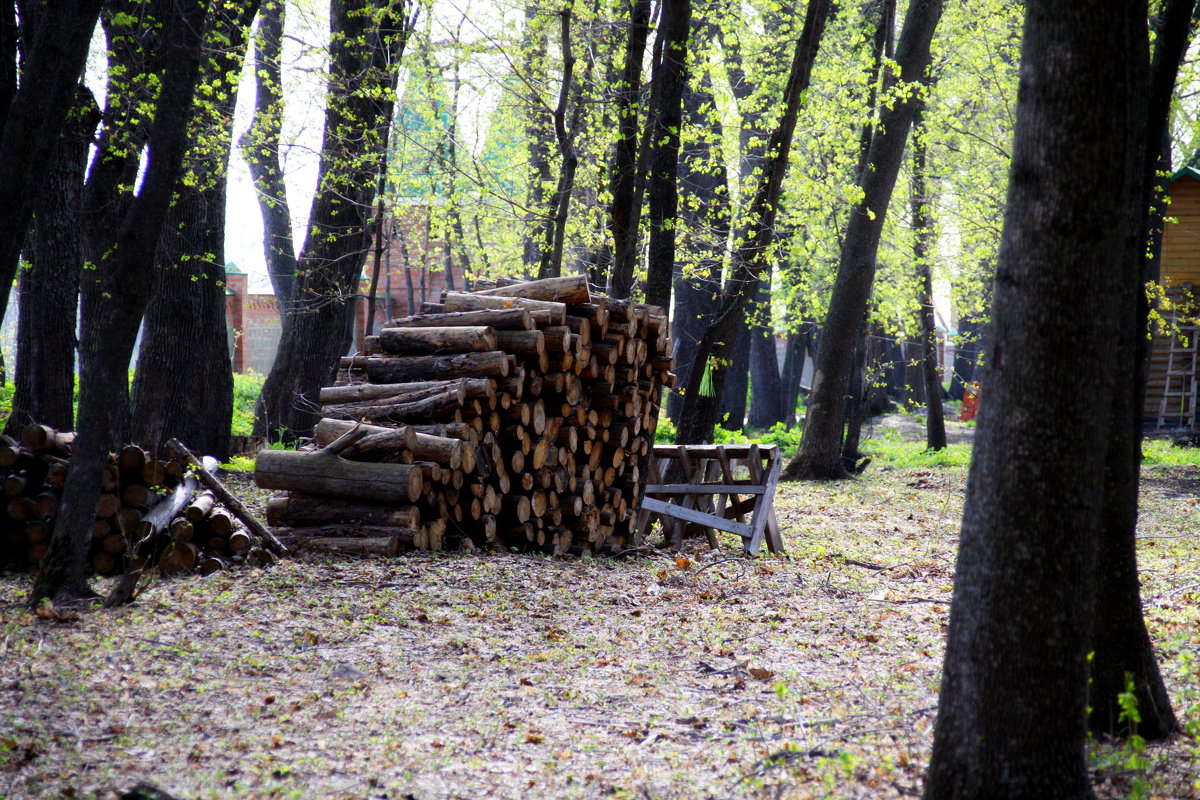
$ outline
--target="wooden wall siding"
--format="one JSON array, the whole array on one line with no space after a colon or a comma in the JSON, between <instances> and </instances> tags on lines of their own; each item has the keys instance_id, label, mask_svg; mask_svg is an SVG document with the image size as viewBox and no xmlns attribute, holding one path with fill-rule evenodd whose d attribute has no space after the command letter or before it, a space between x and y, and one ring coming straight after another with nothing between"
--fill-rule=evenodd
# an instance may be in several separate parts
<instances>
[{"instance_id":1,"label":"wooden wall siding","mask_svg":"<svg viewBox=\"0 0 1200 800\"><path fill-rule=\"evenodd\" d=\"M1164 235L1161 268L1161 282L1173 297L1182 298L1184 284L1191 283L1196 287L1196 294L1200 295L1200 181L1188 173L1173 180L1171 188L1171 201ZM1145 421L1151 429L1158 425L1167 367L1170 338L1168 333L1156 332L1153 341L1144 412ZM1196 416L1189 403L1173 397L1164 424L1165 428L1179 428L1193 425Z\"/></svg>"}]
</instances>

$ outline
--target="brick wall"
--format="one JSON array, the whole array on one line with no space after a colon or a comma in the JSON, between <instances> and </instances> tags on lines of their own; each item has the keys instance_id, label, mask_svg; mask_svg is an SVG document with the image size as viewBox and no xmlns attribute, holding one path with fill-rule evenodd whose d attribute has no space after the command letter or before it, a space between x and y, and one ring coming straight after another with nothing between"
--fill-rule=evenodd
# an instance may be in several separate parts
<instances>
[{"instance_id":1,"label":"brick wall","mask_svg":"<svg viewBox=\"0 0 1200 800\"><path fill-rule=\"evenodd\" d=\"M464 286L461 266L454 262L448 274L445 265L444 243L432 235L428 208L423 206L406 206L392 219L392 236L385 246L376 294L374 328L375 333L388 319L419 312L423 302L437 302L444 289L462 290ZM267 294L247 294L247 275L231 272L227 280L226 317L235 372L255 371L266 375L270 368L280 339L280 322L274 296ZM364 264L365 275L360 285L356 306L355 340L352 350L361 350L367 314L369 279L374 263L373 247Z\"/></svg>"}]
</instances>

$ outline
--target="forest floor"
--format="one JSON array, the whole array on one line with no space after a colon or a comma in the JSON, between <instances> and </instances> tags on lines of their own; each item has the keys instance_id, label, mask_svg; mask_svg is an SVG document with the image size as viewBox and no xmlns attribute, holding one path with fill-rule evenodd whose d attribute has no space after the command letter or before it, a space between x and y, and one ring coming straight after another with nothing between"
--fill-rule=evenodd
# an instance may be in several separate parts
<instances>
[{"instance_id":1,"label":"forest floor","mask_svg":"<svg viewBox=\"0 0 1200 800\"><path fill-rule=\"evenodd\" d=\"M785 484L776 501L788 553L782 557L744 558L731 545L713 553L692 542L680 555L656 551L625 559L561 560L517 554L413 555L387 561L298 559L273 568L155 581L132 606L55 621L34 616L22 607L29 576L0 575L0 798L116 798L119 789L145 779L182 798L647 798L897 798L918 796L929 752L965 479L963 467L911 469L878 458L860 480L831 484ZM1177 710L1192 733L1144 750L1092 743L1091 761L1099 797L1200 798L1200 583L1200 468L1156 466L1145 471L1140 549L1146 614Z\"/></svg>"}]
</instances>

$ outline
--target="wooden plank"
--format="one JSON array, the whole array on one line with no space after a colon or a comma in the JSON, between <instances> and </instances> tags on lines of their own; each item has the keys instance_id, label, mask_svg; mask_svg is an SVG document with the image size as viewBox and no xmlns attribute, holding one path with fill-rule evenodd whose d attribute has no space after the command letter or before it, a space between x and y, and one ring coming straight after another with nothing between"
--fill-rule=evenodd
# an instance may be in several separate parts
<instances>
[{"instance_id":1,"label":"wooden plank","mask_svg":"<svg viewBox=\"0 0 1200 800\"><path fill-rule=\"evenodd\" d=\"M655 499L646 497L642 501L643 508L676 519L680 519L737 534L745 538L751 536L751 526L741 523L731 521L693 509L685 508Z\"/></svg>"},{"instance_id":2,"label":"wooden plank","mask_svg":"<svg viewBox=\"0 0 1200 800\"><path fill-rule=\"evenodd\" d=\"M763 494L766 490L764 486L747 483L715 484L701 483L699 484L648 484L645 490L647 494L734 494L757 495Z\"/></svg>"},{"instance_id":3,"label":"wooden plank","mask_svg":"<svg viewBox=\"0 0 1200 800\"><path fill-rule=\"evenodd\" d=\"M773 499L776 486L778 482L781 470L781 462L778 456L778 449L775 445L769 448L774 451L766 485L766 490L755 510L750 538L746 545L747 552L756 556L762 541L769 516L768 510L773 508Z\"/></svg>"}]
</instances>

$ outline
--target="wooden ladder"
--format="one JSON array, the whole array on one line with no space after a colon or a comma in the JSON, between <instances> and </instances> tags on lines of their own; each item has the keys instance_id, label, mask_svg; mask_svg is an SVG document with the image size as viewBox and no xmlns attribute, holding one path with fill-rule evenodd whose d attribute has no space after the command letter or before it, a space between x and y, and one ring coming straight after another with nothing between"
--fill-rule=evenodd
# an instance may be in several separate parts
<instances>
[{"instance_id":1,"label":"wooden ladder","mask_svg":"<svg viewBox=\"0 0 1200 800\"><path fill-rule=\"evenodd\" d=\"M1167 362L1162 395L1160 401L1157 422L1157 430L1166 429L1168 419L1179 419L1179 426L1192 430L1196 428L1197 372L1197 356L1200 351L1200 342L1196 341L1200 333L1200 325L1180 325L1176 312L1172 310L1169 323L1171 332L1167 347Z\"/></svg>"}]
</instances>

